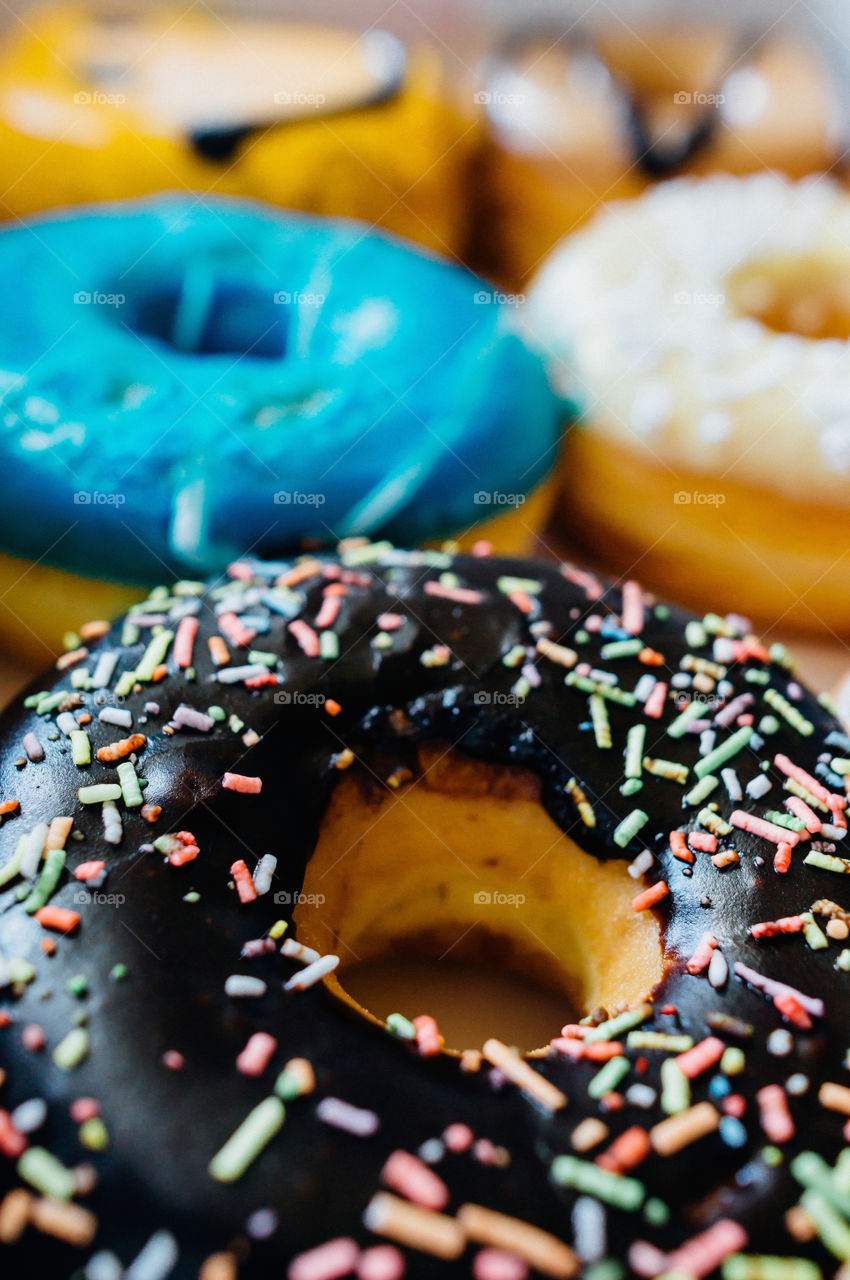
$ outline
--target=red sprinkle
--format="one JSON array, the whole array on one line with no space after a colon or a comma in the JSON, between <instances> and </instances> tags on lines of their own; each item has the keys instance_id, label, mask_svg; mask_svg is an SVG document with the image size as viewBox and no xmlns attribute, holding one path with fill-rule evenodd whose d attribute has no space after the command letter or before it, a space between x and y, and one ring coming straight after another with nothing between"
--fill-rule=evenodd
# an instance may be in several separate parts
<instances>
[{"instance_id":1,"label":"red sprinkle","mask_svg":"<svg viewBox=\"0 0 850 1280\"><path fill-rule=\"evenodd\" d=\"M186 616L179 623L175 636L173 653L177 666L182 669L192 666L194 645L199 629L199 623L196 616Z\"/></svg>"},{"instance_id":2,"label":"red sprinkle","mask_svg":"<svg viewBox=\"0 0 850 1280\"><path fill-rule=\"evenodd\" d=\"M296 619L288 624L288 629L294 637L305 655L312 658L320 656L320 644L318 635L308 624L301 619Z\"/></svg>"},{"instance_id":3,"label":"red sprinkle","mask_svg":"<svg viewBox=\"0 0 850 1280\"><path fill-rule=\"evenodd\" d=\"M245 794L259 794L262 789L262 778L254 777L227 772L222 777L222 788Z\"/></svg>"},{"instance_id":4,"label":"red sprinkle","mask_svg":"<svg viewBox=\"0 0 850 1280\"><path fill-rule=\"evenodd\" d=\"M669 891L668 885L665 881L661 881L654 885L634 897L631 904L634 911L639 912L647 909L659 902L668 895Z\"/></svg>"},{"instance_id":5,"label":"red sprinkle","mask_svg":"<svg viewBox=\"0 0 850 1280\"><path fill-rule=\"evenodd\" d=\"M253 901L258 897L249 869L243 859L239 859L231 865L230 871L235 883L240 900L243 904Z\"/></svg>"},{"instance_id":6,"label":"red sprinkle","mask_svg":"<svg viewBox=\"0 0 850 1280\"><path fill-rule=\"evenodd\" d=\"M74 931L80 923L80 914L72 910L49 904L35 912L35 918L43 928L55 930L64 933L69 933Z\"/></svg>"}]
</instances>

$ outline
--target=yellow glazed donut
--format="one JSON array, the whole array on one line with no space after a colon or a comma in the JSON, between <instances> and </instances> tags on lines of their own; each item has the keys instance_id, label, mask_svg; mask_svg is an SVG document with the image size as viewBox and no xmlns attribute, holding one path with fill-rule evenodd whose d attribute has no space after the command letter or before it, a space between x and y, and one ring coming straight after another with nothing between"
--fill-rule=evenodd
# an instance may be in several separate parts
<instances>
[{"instance_id":1,"label":"yellow glazed donut","mask_svg":"<svg viewBox=\"0 0 850 1280\"><path fill-rule=\"evenodd\" d=\"M568 439L562 470L561 514L573 537L600 562L629 573L636 566L646 582L700 608L721 588L730 608L789 628L850 630L850 196L824 176L791 183L775 174L740 178L721 176L664 183L634 202L615 202L553 253L531 289L527 321L552 352L559 389L575 401L582 418Z\"/></svg>"},{"instance_id":2,"label":"yellow glazed donut","mask_svg":"<svg viewBox=\"0 0 850 1280\"><path fill-rule=\"evenodd\" d=\"M463 179L471 144L470 121L451 100L439 59L427 49L408 50L387 32L372 30L361 36L329 27L216 17L208 7L119 7L113 12L77 4L39 11L5 45L0 61L0 215L23 216L46 208L173 189L249 195L297 209L362 218L448 254L458 250L464 234Z\"/></svg>"},{"instance_id":3,"label":"yellow glazed donut","mask_svg":"<svg viewBox=\"0 0 850 1280\"><path fill-rule=\"evenodd\" d=\"M838 113L837 92L813 48L770 32L760 40L727 26L679 23L664 29L611 23L594 31L573 25L568 32L553 29L522 31L510 38L492 64L484 96L486 117L484 183L492 227L491 268L510 288L522 285L557 241L587 218L602 201L638 195L649 183L686 173L730 172L744 174L771 167L795 178L831 166L840 151L833 128Z\"/></svg>"}]
</instances>

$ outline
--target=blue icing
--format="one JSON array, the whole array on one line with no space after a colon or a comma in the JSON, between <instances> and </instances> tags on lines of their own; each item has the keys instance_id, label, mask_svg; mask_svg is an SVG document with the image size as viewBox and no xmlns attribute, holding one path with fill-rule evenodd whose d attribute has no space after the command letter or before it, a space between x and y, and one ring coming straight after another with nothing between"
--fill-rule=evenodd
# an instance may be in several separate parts
<instances>
[{"instance_id":1,"label":"blue icing","mask_svg":"<svg viewBox=\"0 0 850 1280\"><path fill-rule=\"evenodd\" d=\"M541 362L522 337L515 309L491 301L475 276L351 222L278 214L246 201L166 199L109 204L0 233L0 457L5 475L0 535L3 550L86 573L137 581L160 579L165 572L211 572L241 552L283 554L305 537L331 541L350 534L381 534L405 544L452 532L507 508L480 502L479 494L529 492L553 464L559 433L559 409Z\"/></svg>"}]
</instances>

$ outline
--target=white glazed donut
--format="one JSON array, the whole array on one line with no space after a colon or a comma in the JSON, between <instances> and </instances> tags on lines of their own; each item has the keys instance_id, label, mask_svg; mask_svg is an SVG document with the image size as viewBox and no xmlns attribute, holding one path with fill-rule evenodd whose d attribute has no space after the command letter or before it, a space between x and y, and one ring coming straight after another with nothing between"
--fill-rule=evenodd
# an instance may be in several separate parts
<instances>
[{"instance_id":1,"label":"white glazed donut","mask_svg":"<svg viewBox=\"0 0 850 1280\"><path fill-rule=\"evenodd\" d=\"M848 627L850 472L850 195L823 175L796 183L768 173L746 178L682 179L658 186L637 200L611 203L581 232L564 242L545 263L531 291L527 320L551 350L559 387L577 403L583 421L567 448L564 510L573 529L600 559L627 567L641 555L641 573L654 585L700 606L721 582L734 607L799 626Z\"/></svg>"}]
</instances>

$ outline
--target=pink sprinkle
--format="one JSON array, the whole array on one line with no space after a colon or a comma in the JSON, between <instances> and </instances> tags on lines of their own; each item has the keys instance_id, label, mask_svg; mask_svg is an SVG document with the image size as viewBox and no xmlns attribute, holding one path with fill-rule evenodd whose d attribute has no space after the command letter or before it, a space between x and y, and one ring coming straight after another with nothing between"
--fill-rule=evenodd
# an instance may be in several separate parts
<instances>
[{"instance_id":1,"label":"pink sprinkle","mask_svg":"<svg viewBox=\"0 0 850 1280\"><path fill-rule=\"evenodd\" d=\"M624 583L622 591L622 627L635 637L642 632L644 624L644 605L641 587L637 582L631 580Z\"/></svg>"},{"instance_id":2,"label":"pink sprinkle","mask_svg":"<svg viewBox=\"0 0 850 1280\"><path fill-rule=\"evenodd\" d=\"M487 1166L491 1166L495 1164L497 1160L497 1149L494 1143L488 1138L480 1138L474 1142L472 1150L472 1155L475 1160L482 1165Z\"/></svg>"},{"instance_id":3,"label":"pink sprinkle","mask_svg":"<svg viewBox=\"0 0 850 1280\"><path fill-rule=\"evenodd\" d=\"M696 949L686 965L687 973L697 975L707 969L710 963L713 952L718 945L718 940L712 933L706 932L702 936Z\"/></svg>"},{"instance_id":4,"label":"pink sprinkle","mask_svg":"<svg viewBox=\"0 0 850 1280\"><path fill-rule=\"evenodd\" d=\"M785 775L795 780L803 786L814 796L829 806L831 793L814 777L795 764L786 756L778 753L774 758L774 764Z\"/></svg>"},{"instance_id":5,"label":"pink sprinkle","mask_svg":"<svg viewBox=\"0 0 850 1280\"><path fill-rule=\"evenodd\" d=\"M44 759L44 750L37 736L34 732L27 732L22 739L22 746L28 758L31 762L38 762Z\"/></svg>"},{"instance_id":6,"label":"pink sprinkle","mask_svg":"<svg viewBox=\"0 0 850 1280\"><path fill-rule=\"evenodd\" d=\"M340 600L339 596L333 595L326 595L323 600L321 607L315 619L315 627L318 629L323 629L331 627L336 620L340 610Z\"/></svg>"},{"instance_id":7,"label":"pink sprinkle","mask_svg":"<svg viewBox=\"0 0 850 1280\"><path fill-rule=\"evenodd\" d=\"M485 1248L478 1252L473 1261L472 1273L475 1280L524 1280L528 1275L528 1269L524 1261L513 1254L496 1248Z\"/></svg>"},{"instance_id":8,"label":"pink sprinkle","mask_svg":"<svg viewBox=\"0 0 850 1280\"><path fill-rule=\"evenodd\" d=\"M714 853L717 849L717 837L711 833L694 831L688 834L688 843L693 850L700 852Z\"/></svg>"},{"instance_id":9,"label":"pink sprinkle","mask_svg":"<svg viewBox=\"0 0 850 1280\"><path fill-rule=\"evenodd\" d=\"M100 1104L96 1099L87 1097L82 1097L73 1101L70 1107L70 1114L73 1121L77 1124L82 1124L89 1120L96 1118L100 1113Z\"/></svg>"},{"instance_id":10,"label":"pink sprinkle","mask_svg":"<svg viewBox=\"0 0 850 1280\"><path fill-rule=\"evenodd\" d=\"M367 1249L360 1255L356 1273L359 1280L401 1280L405 1273L406 1265L404 1256L394 1245L384 1244Z\"/></svg>"},{"instance_id":11,"label":"pink sprinkle","mask_svg":"<svg viewBox=\"0 0 850 1280\"><path fill-rule=\"evenodd\" d=\"M380 629L384 631L394 631L398 629L403 625L404 619L403 615L396 613L383 613L377 617L377 624Z\"/></svg>"},{"instance_id":12,"label":"pink sprinkle","mask_svg":"<svg viewBox=\"0 0 850 1280\"><path fill-rule=\"evenodd\" d=\"M733 826L777 844L786 843L793 847L799 840L798 833L779 826L741 810L734 810L729 820Z\"/></svg>"},{"instance_id":13,"label":"pink sprinkle","mask_svg":"<svg viewBox=\"0 0 850 1280\"><path fill-rule=\"evenodd\" d=\"M563 577L579 586L584 590L588 600L598 600L603 593L602 585L592 574L569 564L561 563L560 570Z\"/></svg>"},{"instance_id":14,"label":"pink sprinkle","mask_svg":"<svg viewBox=\"0 0 850 1280\"><path fill-rule=\"evenodd\" d=\"M277 1040L269 1034L264 1032L258 1032L251 1035L244 1048L236 1060L236 1068L243 1074L256 1077L261 1075L265 1070L277 1048Z\"/></svg>"},{"instance_id":15,"label":"pink sprinkle","mask_svg":"<svg viewBox=\"0 0 850 1280\"><path fill-rule=\"evenodd\" d=\"M716 1037L708 1037L701 1042L676 1057L676 1064L685 1076L692 1079L701 1074L717 1063L724 1053L726 1047L723 1041Z\"/></svg>"},{"instance_id":16,"label":"pink sprinkle","mask_svg":"<svg viewBox=\"0 0 850 1280\"><path fill-rule=\"evenodd\" d=\"M701 1280L717 1268L732 1254L742 1251L748 1243L748 1234L740 1224L730 1219L721 1219L667 1256L665 1270L669 1272L680 1272Z\"/></svg>"},{"instance_id":17,"label":"pink sprinkle","mask_svg":"<svg viewBox=\"0 0 850 1280\"><path fill-rule=\"evenodd\" d=\"M646 716L653 718L660 718L663 712L666 700L668 688L666 683L658 681L653 687L644 705L644 711Z\"/></svg>"},{"instance_id":18,"label":"pink sprinkle","mask_svg":"<svg viewBox=\"0 0 850 1280\"><path fill-rule=\"evenodd\" d=\"M473 605L481 602L483 598L481 591L456 587L447 587L440 583L432 580L425 583L424 591L428 595L449 600L456 603Z\"/></svg>"},{"instance_id":19,"label":"pink sprinkle","mask_svg":"<svg viewBox=\"0 0 850 1280\"><path fill-rule=\"evenodd\" d=\"M262 789L262 779L258 777L253 777L227 772L222 777L222 788L245 794L259 794Z\"/></svg>"},{"instance_id":20,"label":"pink sprinkle","mask_svg":"<svg viewBox=\"0 0 850 1280\"><path fill-rule=\"evenodd\" d=\"M493 544L488 540L481 539L475 542L472 547L471 554L476 557L485 558L493 554Z\"/></svg>"},{"instance_id":21,"label":"pink sprinkle","mask_svg":"<svg viewBox=\"0 0 850 1280\"><path fill-rule=\"evenodd\" d=\"M430 1210L442 1210L449 1202L449 1191L443 1180L418 1157L404 1150L398 1149L388 1157L381 1172L381 1177L386 1185L414 1203Z\"/></svg>"},{"instance_id":22,"label":"pink sprinkle","mask_svg":"<svg viewBox=\"0 0 850 1280\"><path fill-rule=\"evenodd\" d=\"M721 1109L723 1113L739 1119L745 1114L747 1107L746 1099L741 1094L731 1094L721 1101Z\"/></svg>"},{"instance_id":23,"label":"pink sprinkle","mask_svg":"<svg viewBox=\"0 0 850 1280\"><path fill-rule=\"evenodd\" d=\"M236 580L249 581L253 578L253 569L249 562L245 561L235 561L227 567L227 575Z\"/></svg>"},{"instance_id":24,"label":"pink sprinkle","mask_svg":"<svg viewBox=\"0 0 850 1280\"><path fill-rule=\"evenodd\" d=\"M162 1057L163 1065L168 1069L174 1071L181 1071L185 1065L185 1058L179 1051L173 1050L167 1050Z\"/></svg>"},{"instance_id":25,"label":"pink sprinkle","mask_svg":"<svg viewBox=\"0 0 850 1280\"><path fill-rule=\"evenodd\" d=\"M776 1083L764 1087L757 1092L756 1099L759 1105L761 1125L770 1142L780 1144L788 1141L795 1135L795 1125L789 1110L786 1096L781 1086Z\"/></svg>"},{"instance_id":26,"label":"pink sprinkle","mask_svg":"<svg viewBox=\"0 0 850 1280\"><path fill-rule=\"evenodd\" d=\"M745 692L734 698L718 711L714 718L714 723L722 727L730 727L745 710L754 703L753 693Z\"/></svg>"},{"instance_id":27,"label":"pink sprinkle","mask_svg":"<svg viewBox=\"0 0 850 1280\"><path fill-rule=\"evenodd\" d=\"M419 1052L424 1056L436 1056L444 1046L444 1040L439 1031L439 1027L434 1018L429 1015L419 1015L412 1020L416 1033L416 1041Z\"/></svg>"},{"instance_id":28,"label":"pink sprinkle","mask_svg":"<svg viewBox=\"0 0 850 1280\"><path fill-rule=\"evenodd\" d=\"M359 1108L337 1097L327 1096L317 1105L315 1113L318 1119L334 1127L359 1137L368 1137L377 1132L380 1123L377 1115L372 1111Z\"/></svg>"},{"instance_id":29,"label":"pink sprinkle","mask_svg":"<svg viewBox=\"0 0 850 1280\"><path fill-rule=\"evenodd\" d=\"M353 1239L346 1237L339 1237L295 1257L290 1264L287 1271L288 1280L338 1280L354 1271L360 1252L359 1247Z\"/></svg>"},{"instance_id":30,"label":"pink sprinkle","mask_svg":"<svg viewBox=\"0 0 850 1280\"><path fill-rule=\"evenodd\" d=\"M822 824L816 813L799 797L793 796L785 799L785 807L795 816L804 822L809 835L815 835L821 832Z\"/></svg>"},{"instance_id":31,"label":"pink sprinkle","mask_svg":"<svg viewBox=\"0 0 850 1280\"><path fill-rule=\"evenodd\" d=\"M103 872L105 868L105 864L103 861L95 860L83 863L76 867L73 872L74 878L80 881L86 881L97 879Z\"/></svg>"},{"instance_id":32,"label":"pink sprinkle","mask_svg":"<svg viewBox=\"0 0 850 1280\"><path fill-rule=\"evenodd\" d=\"M468 1125L461 1123L455 1123L448 1126L442 1136L446 1148L453 1153L460 1153L468 1150L474 1139L473 1131Z\"/></svg>"},{"instance_id":33,"label":"pink sprinkle","mask_svg":"<svg viewBox=\"0 0 850 1280\"><path fill-rule=\"evenodd\" d=\"M230 871L235 883L240 901L244 904L256 900L258 895L250 872L244 860L240 859L231 865Z\"/></svg>"},{"instance_id":34,"label":"pink sprinkle","mask_svg":"<svg viewBox=\"0 0 850 1280\"><path fill-rule=\"evenodd\" d=\"M218 623L220 629L231 644L237 647L247 647L255 637L256 631L244 627L237 615L231 612L219 614Z\"/></svg>"},{"instance_id":35,"label":"pink sprinkle","mask_svg":"<svg viewBox=\"0 0 850 1280\"><path fill-rule=\"evenodd\" d=\"M199 625L198 619L191 615L183 618L179 624L175 636L173 653L177 666L182 669L192 666L194 645L198 633Z\"/></svg>"},{"instance_id":36,"label":"pink sprinkle","mask_svg":"<svg viewBox=\"0 0 850 1280\"><path fill-rule=\"evenodd\" d=\"M36 1052L43 1050L47 1044L46 1036L42 1027L37 1024L28 1024L22 1029L21 1038L23 1047L29 1051Z\"/></svg>"},{"instance_id":37,"label":"pink sprinkle","mask_svg":"<svg viewBox=\"0 0 850 1280\"><path fill-rule=\"evenodd\" d=\"M808 996L782 982L767 977L754 970L740 961L735 961L734 970L736 974L751 985L763 991L765 995L776 1003L776 999L789 994L807 1013L819 1018L824 1016L824 1004L822 999Z\"/></svg>"},{"instance_id":38,"label":"pink sprinkle","mask_svg":"<svg viewBox=\"0 0 850 1280\"><path fill-rule=\"evenodd\" d=\"M320 643L317 633L305 622L301 619L296 619L288 624L288 629L296 640L303 653L308 657L318 657L320 653Z\"/></svg>"}]
</instances>

